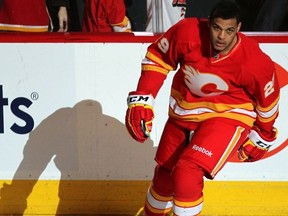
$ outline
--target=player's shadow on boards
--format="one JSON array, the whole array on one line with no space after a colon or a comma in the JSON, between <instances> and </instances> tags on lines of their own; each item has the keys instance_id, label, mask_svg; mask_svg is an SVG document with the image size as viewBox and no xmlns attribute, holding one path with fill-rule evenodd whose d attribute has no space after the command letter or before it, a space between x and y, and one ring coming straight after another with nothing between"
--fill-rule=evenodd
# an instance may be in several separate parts
<instances>
[{"instance_id":1,"label":"player's shadow on boards","mask_svg":"<svg viewBox=\"0 0 288 216\"><path fill-rule=\"evenodd\" d=\"M117 214L124 214L132 209L135 213L142 204L142 200L147 189L137 180L149 180L153 173L155 149L151 140L141 144L132 139L128 133L124 124L115 118L103 114L100 103L92 100L83 100L71 108L62 108L56 111L41 122L30 134L23 151L23 158L10 184L4 184L0 192L0 214L24 214L26 210L41 208L51 209L55 208L56 214L101 214L106 213ZM41 192L36 197L45 197L53 199L53 189L56 184L56 197L60 200L56 206L50 203L41 203L41 199L37 201L37 207L27 205L27 200L35 190L36 183L40 184L39 178L52 159L60 174L60 181L44 181L37 191Z\"/></svg>"}]
</instances>

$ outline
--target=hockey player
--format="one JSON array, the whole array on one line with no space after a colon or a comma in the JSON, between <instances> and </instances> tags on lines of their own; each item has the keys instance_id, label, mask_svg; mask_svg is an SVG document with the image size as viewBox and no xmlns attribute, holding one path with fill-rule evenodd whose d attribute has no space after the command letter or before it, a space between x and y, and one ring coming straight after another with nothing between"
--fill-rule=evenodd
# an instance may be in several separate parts
<instances>
[{"instance_id":1,"label":"hockey player","mask_svg":"<svg viewBox=\"0 0 288 216\"><path fill-rule=\"evenodd\" d=\"M147 0L147 22L146 31L149 32L154 32L158 33L160 32L162 33L166 31L173 25L184 18L186 13L186 0L172 0L174 1L169 0L163 1Z\"/></svg>"},{"instance_id":2,"label":"hockey player","mask_svg":"<svg viewBox=\"0 0 288 216\"><path fill-rule=\"evenodd\" d=\"M46 32L50 30L48 29L54 30L52 25L57 25L58 27L57 31L62 32L66 32L68 29L68 13L67 11L68 1L66 0L13 0L3 0L0 9L0 31L7 31L30 32ZM56 20L60 23L53 23L48 12L47 11L47 7L57 10L58 20ZM49 24L52 26L49 29Z\"/></svg>"},{"instance_id":3,"label":"hockey player","mask_svg":"<svg viewBox=\"0 0 288 216\"><path fill-rule=\"evenodd\" d=\"M86 0L85 5L84 16L82 30L84 32L131 32L131 25L130 21L126 15L126 9L124 0Z\"/></svg>"},{"instance_id":4,"label":"hockey player","mask_svg":"<svg viewBox=\"0 0 288 216\"><path fill-rule=\"evenodd\" d=\"M180 66L173 79L169 104L169 117L163 131L155 158L157 164L152 182L148 191L144 210L146 216L165 216L172 210L174 215L183 216L189 216L200 215L203 205L203 178L213 179L233 154L238 152L239 159L246 162L250 162L260 160L275 141L277 134L277 130L273 125L278 115L279 87L273 61L259 49L259 45L252 39L239 32L241 26L240 17L240 11L238 5L232 1L221 0L212 9L208 20L193 18L184 19L172 27L157 40L149 46L146 55L142 63L142 71L136 91L129 92L128 100L128 108L126 114L126 126L131 136L137 141L143 142L148 138L152 128L154 99L162 85L169 71L175 70Z\"/></svg>"}]
</instances>

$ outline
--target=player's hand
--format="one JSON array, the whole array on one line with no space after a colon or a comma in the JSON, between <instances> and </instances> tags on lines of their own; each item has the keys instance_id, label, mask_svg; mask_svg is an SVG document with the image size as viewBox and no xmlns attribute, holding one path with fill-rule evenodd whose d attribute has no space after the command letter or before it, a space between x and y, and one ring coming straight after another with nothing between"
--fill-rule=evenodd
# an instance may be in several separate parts
<instances>
[{"instance_id":1,"label":"player's hand","mask_svg":"<svg viewBox=\"0 0 288 216\"><path fill-rule=\"evenodd\" d=\"M152 129L152 123L154 116L153 106L154 104L154 100L153 96L142 92L136 91L132 92L130 92L128 96L127 101L128 108L126 112L125 124L128 131L132 137L133 138L137 141L142 143L146 140L147 140L150 135L150 133Z\"/></svg>"},{"instance_id":2,"label":"player's hand","mask_svg":"<svg viewBox=\"0 0 288 216\"><path fill-rule=\"evenodd\" d=\"M68 15L67 8L63 6L62 5L59 9L58 14L59 24L59 28L58 32L67 32L68 30Z\"/></svg>"},{"instance_id":3,"label":"player's hand","mask_svg":"<svg viewBox=\"0 0 288 216\"><path fill-rule=\"evenodd\" d=\"M277 129L273 128L272 134L271 138L264 137L264 136L261 132L258 127L253 127L247 139L244 144L242 144L238 150L238 157L241 161L248 162L253 162L262 159L271 146L274 144L277 137Z\"/></svg>"}]
</instances>

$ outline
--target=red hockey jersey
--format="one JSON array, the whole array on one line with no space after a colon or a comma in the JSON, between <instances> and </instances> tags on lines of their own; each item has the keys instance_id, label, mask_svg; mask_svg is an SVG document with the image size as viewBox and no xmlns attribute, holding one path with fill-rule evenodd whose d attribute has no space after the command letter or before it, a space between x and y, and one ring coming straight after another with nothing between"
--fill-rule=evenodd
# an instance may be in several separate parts
<instances>
[{"instance_id":1,"label":"red hockey jersey","mask_svg":"<svg viewBox=\"0 0 288 216\"><path fill-rule=\"evenodd\" d=\"M233 119L250 126L254 124L264 131L270 132L278 113L279 89L278 81L276 75L273 61L265 54L260 49L258 43L242 34L238 32L238 42L227 55L223 56L213 53L210 41L209 30L207 20L192 18L188 18L181 21L172 27L157 40L148 47L146 57L142 62L142 73L138 85L137 90L146 92L156 96L169 71L178 69L173 79L169 105L169 116L179 120L200 122L212 118L219 117Z\"/></svg>"},{"instance_id":2,"label":"red hockey jersey","mask_svg":"<svg viewBox=\"0 0 288 216\"><path fill-rule=\"evenodd\" d=\"M47 32L49 23L49 17L47 12L45 0L3 0L2 5L0 9L0 30L9 31L37 32Z\"/></svg>"},{"instance_id":3,"label":"red hockey jersey","mask_svg":"<svg viewBox=\"0 0 288 216\"><path fill-rule=\"evenodd\" d=\"M126 8L123 0L86 0L83 23L82 31L87 32L113 32L115 28L121 32L124 31L131 31L130 21L126 16Z\"/></svg>"}]
</instances>

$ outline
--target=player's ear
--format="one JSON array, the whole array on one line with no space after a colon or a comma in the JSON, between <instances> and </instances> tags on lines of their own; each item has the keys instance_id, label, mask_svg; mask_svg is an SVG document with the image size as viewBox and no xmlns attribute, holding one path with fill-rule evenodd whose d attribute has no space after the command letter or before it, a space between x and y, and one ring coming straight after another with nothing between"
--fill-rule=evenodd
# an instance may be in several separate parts
<instances>
[{"instance_id":1,"label":"player's ear","mask_svg":"<svg viewBox=\"0 0 288 216\"><path fill-rule=\"evenodd\" d=\"M242 24L242 22L239 22L237 26L237 32L239 32L241 28Z\"/></svg>"}]
</instances>

